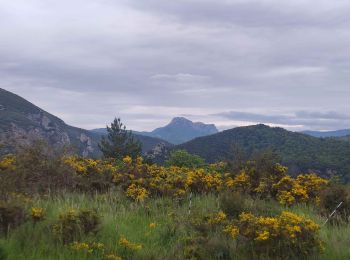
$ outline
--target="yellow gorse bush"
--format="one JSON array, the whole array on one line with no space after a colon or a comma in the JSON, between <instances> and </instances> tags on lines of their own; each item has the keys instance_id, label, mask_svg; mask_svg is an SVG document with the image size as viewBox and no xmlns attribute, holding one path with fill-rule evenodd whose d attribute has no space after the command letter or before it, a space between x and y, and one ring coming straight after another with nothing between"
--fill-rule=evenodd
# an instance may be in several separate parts
<instances>
[{"instance_id":1,"label":"yellow gorse bush","mask_svg":"<svg viewBox=\"0 0 350 260\"><path fill-rule=\"evenodd\" d=\"M64 162L74 170L78 175L87 176L95 174L99 174L114 173L117 171L117 167L114 165L112 161L108 160L97 160L85 158L83 158L75 156L72 156L64 158Z\"/></svg>"},{"instance_id":2,"label":"yellow gorse bush","mask_svg":"<svg viewBox=\"0 0 350 260\"><path fill-rule=\"evenodd\" d=\"M93 254L103 254L105 250L105 246L103 243L95 242L90 243L80 242L74 242L70 244L70 249L76 252L82 253Z\"/></svg>"},{"instance_id":3,"label":"yellow gorse bush","mask_svg":"<svg viewBox=\"0 0 350 260\"><path fill-rule=\"evenodd\" d=\"M131 164L132 162L132 158L129 156L127 156L123 158L123 162L126 164Z\"/></svg>"},{"instance_id":4,"label":"yellow gorse bush","mask_svg":"<svg viewBox=\"0 0 350 260\"><path fill-rule=\"evenodd\" d=\"M219 192L224 189L248 193L253 195L257 195L262 198L271 197L279 201L281 204L290 206L296 203L319 202L319 193L328 183L328 181L313 174L306 174L293 178L287 174L287 168L279 164L274 165L271 171L262 176L258 175L253 166L246 168L236 175L229 174L224 172L224 163L213 164L203 168L197 168L193 169L173 166L167 167L145 164L140 156L134 160L128 156L123 159L121 166L110 160L99 160L87 159L76 157L69 157L65 158L65 163L71 167L79 177L93 180L96 184L96 178L106 178L102 181L112 182L123 189L128 197L136 201L142 202L149 197L156 196L182 197L192 192L200 194L204 193Z\"/></svg>"},{"instance_id":5,"label":"yellow gorse bush","mask_svg":"<svg viewBox=\"0 0 350 260\"><path fill-rule=\"evenodd\" d=\"M144 164L140 158L131 163L129 157L124 160L125 165L116 172L113 177L113 182L117 185L124 187L129 197L136 198L137 196L133 195L133 190L146 189L148 195L162 195L176 197L181 197L192 191L199 193L218 191L224 187L224 183L223 174L204 169L192 169L177 167L166 167L155 165L150 165Z\"/></svg>"},{"instance_id":6,"label":"yellow gorse bush","mask_svg":"<svg viewBox=\"0 0 350 260\"><path fill-rule=\"evenodd\" d=\"M328 181L314 174L307 174L303 175L300 175L295 179L288 176L283 177L280 181L273 185L273 189L277 192L276 198L280 203L288 206L300 202L318 202L320 193L323 188L325 188L328 183Z\"/></svg>"},{"instance_id":7,"label":"yellow gorse bush","mask_svg":"<svg viewBox=\"0 0 350 260\"><path fill-rule=\"evenodd\" d=\"M219 211L218 213L210 215L207 222L211 225L215 225L220 224L227 219L227 215L222 211Z\"/></svg>"},{"instance_id":8,"label":"yellow gorse bush","mask_svg":"<svg viewBox=\"0 0 350 260\"><path fill-rule=\"evenodd\" d=\"M224 229L223 231L227 234L231 236L234 239L236 239L239 234L239 228L237 226L230 224L231 225L227 225Z\"/></svg>"},{"instance_id":9,"label":"yellow gorse bush","mask_svg":"<svg viewBox=\"0 0 350 260\"><path fill-rule=\"evenodd\" d=\"M137 251L142 249L143 248L142 244L139 244L133 243L128 240L123 236L121 236L119 240L119 245L126 249L133 251Z\"/></svg>"},{"instance_id":10,"label":"yellow gorse bush","mask_svg":"<svg viewBox=\"0 0 350 260\"><path fill-rule=\"evenodd\" d=\"M127 188L126 193L127 196L135 200L135 201L142 202L148 197L148 193L146 189L140 186L133 183Z\"/></svg>"},{"instance_id":11,"label":"yellow gorse bush","mask_svg":"<svg viewBox=\"0 0 350 260\"><path fill-rule=\"evenodd\" d=\"M226 226L224 232L231 236L234 239L240 239L253 245L258 254L283 254L283 252L292 251L292 253L299 256L302 255L309 255L313 252L319 252L323 250L322 243L318 236L318 233L320 226L311 220L302 216L297 215L286 211L275 217L269 217L255 216L250 213L241 213L238 220L232 224Z\"/></svg>"},{"instance_id":12,"label":"yellow gorse bush","mask_svg":"<svg viewBox=\"0 0 350 260\"><path fill-rule=\"evenodd\" d=\"M44 219L45 217L45 212L43 208L37 207L32 207L31 210L31 216L34 221L40 221Z\"/></svg>"},{"instance_id":13,"label":"yellow gorse bush","mask_svg":"<svg viewBox=\"0 0 350 260\"><path fill-rule=\"evenodd\" d=\"M16 164L16 157L13 155L6 155L0 159L0 170L9 170L11 171L16 169L15 162Z\"/></svg>"}]
</instances>

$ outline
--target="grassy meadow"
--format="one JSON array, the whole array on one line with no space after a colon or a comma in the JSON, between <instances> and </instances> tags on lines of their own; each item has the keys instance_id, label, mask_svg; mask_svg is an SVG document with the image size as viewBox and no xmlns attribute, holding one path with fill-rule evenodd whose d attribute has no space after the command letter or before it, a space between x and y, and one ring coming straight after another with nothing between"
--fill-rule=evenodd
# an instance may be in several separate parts
<instances>
[{"instance_id":1,"label":"grassy meadow","mask_svg":"<svg viewBox=\"0 0 350 260\"><path fill-rule=\"evenodd\" d=\"M206 215L220 210L220 202L218 197L214 195L193 196L191 212L189 214L189 199L180 202L164 198L153 199L141 204L132 202L122 193L116 191L103 194L97 194L91 195L62 193L58 195L33 198L30 204L45 209L46 213L46 219L36 224L30 221L11 231L9 235L0 239L0 246L6 253L8 259L105 259L106 254L82 252L72 250L70 246L58 242L52 234L51 227L58 217L60 213L72 208L77 209L95 209L101 217L101 229L97 234L84 237L84 242L95 242L104 243L105 251L129 259L186 259L184 252L186 248L186 241L197 236L197 231L189 225L189 220L195 216ZM350 259L350 226L343 224L332 225L330 224L323 226L324 218L319 216L311 205L298 205L290 208L280 208L308 217L321 225L320 236L325 246L325 251L314 259ZM247 259L247 252L238 252L234 241L229 238L222 238L220 232L214 230L210 235L212 241L207 242L207 248L201 248L196 255L205 259L225 259L225 256L232 259ZM142 249L131 253L117 243L122 235L129 240L142 245ZM280 207L274 203L270 202L272 207Z\"/></svg>"},{"instance_id":2,"label":"grassy meadow","mask_svg":"<svg viewBox=\"0 0 350 260\"><path fill-rule=\"evenodd\" d=\"M128 259L350 259L349 188L333 180L324 179L314 174L303 174L293 177L288 175L287 168L266 158L247 161L239 167L230 168L228 163L207 164L182 152L180 160L175 163L167 162L166 166L145 163L141 157L133 158L127 156L121 160L95 160L62 154L38 147L31 147L29 151L3 157L0 162L0 259L109 259L113 260ZM336 215L324 226L326 217L340 201L344 202Z\"/></svg>"}]
</instances>

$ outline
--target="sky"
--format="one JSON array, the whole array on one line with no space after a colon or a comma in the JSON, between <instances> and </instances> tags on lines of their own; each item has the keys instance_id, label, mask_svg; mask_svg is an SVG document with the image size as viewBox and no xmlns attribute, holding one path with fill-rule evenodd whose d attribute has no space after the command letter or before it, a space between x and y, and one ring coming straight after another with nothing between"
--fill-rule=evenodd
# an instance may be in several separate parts
<instances>
[{"instance_id":1,"label":"sky","mask_svg":"<svg viewBox=\"0 0 350 260\"><path fill-rule=\"evenodd\" d=\"M14 92L62 119L68 124L88 129L103 127L119 116L129 129L140 130L150 130L166 124L175 116L184 116L192 120L215 124L221 129L260 123L283 127L294 131L309 130L329 130L350 128L350 0L294 0L290 1L272 0L139 0L0 0L0 88Z\"/></svg>"}]
</instances>

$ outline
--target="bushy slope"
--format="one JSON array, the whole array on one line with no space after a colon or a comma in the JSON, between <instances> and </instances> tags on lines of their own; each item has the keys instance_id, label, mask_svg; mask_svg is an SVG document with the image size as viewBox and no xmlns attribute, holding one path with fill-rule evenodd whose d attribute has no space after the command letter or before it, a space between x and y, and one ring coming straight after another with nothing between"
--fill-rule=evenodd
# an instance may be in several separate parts
<instances>
[{"instance_id":1,"label":"bushy slope","mask_svg":"<svg viewBox=\"0 0 350 260\"><path fill-rule=\"evenodd\" d=\"M97 143L99 140L99 135L92 133L86 130L70 126L66 124L59 118L45 111L19 96L7 91L3 89L0 89L0 141L4 142L10 145L14 142L23 141L32 136L39 137L45 139L51 144L71 144L76 147L78 153L87 156L99 156L99 151L97 147Z\"/></svg>"},{"instance_id":2,"label":"bushy slope","mask_svg":"<svg viewBox=\"0 0 350 260\"><path fill-rule=\"evenodd\" d=\"M282 163L290 167L291 172L306 171L312 170L318 171L322 174L333 172L343 175L345 179L350 179L350 143L331 138L321 139L309 136L299 133L291 132L281 128L273 128L263 125L258 125L254 126L242 127L227 130L211 136L197 138L191 141L175 147L179 149L184 149L191 153L196 154L211 162L224 159L230 156L231 146L237 145L244 149L249 156L255 152L270 148L277 152L282 158Z\"/></svg>"}]
</instances>

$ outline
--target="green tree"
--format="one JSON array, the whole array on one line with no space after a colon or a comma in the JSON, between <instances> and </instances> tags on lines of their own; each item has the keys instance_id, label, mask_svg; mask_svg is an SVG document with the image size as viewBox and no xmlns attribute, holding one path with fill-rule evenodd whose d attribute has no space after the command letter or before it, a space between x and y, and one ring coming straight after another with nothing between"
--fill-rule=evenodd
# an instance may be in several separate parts
<instances>
[{"instance_id":1,"label":"green tree","mask_svg":"<svg viewBox=\"0 0 350 260\"><path fill-rule=\"evenodd\" d=\"M141 155L142 150L141 143L135 139L131 131L126 130L126 126L121 122L120 118L115 118L110 127L107 126L107 136L103 136L100 143L99 142L99 147L105 157L108 158L122 159L126 156L130 156L134 158Z\"/></svg>"},{"instance_id":2,"label":"green tree","mask_svg":"<svg viewBox=\"0 0 350 260\"><path fill-rule=\"evenodd\" d=\"M185 150L175 150L170 153L170 155L169 159L165 162L166 166L174 166L192 168L197 168L201 167L205 165L205 163L204 159L197 155L194 155L189 153Z\"/></svg>"}]
</instances>

